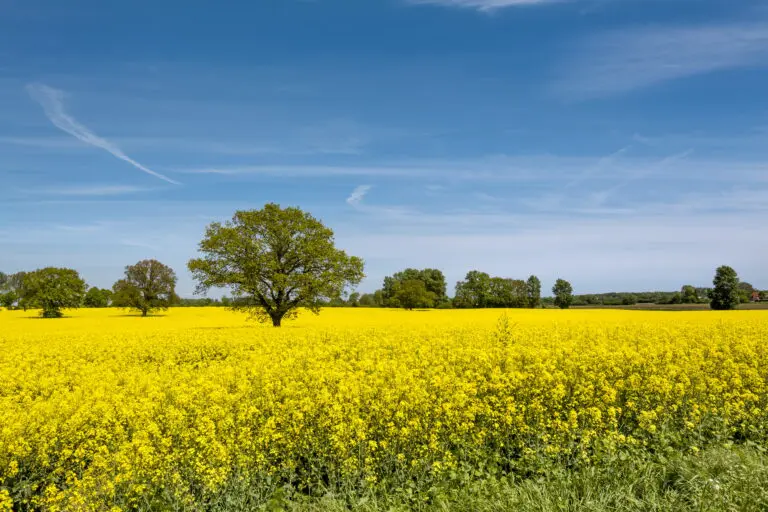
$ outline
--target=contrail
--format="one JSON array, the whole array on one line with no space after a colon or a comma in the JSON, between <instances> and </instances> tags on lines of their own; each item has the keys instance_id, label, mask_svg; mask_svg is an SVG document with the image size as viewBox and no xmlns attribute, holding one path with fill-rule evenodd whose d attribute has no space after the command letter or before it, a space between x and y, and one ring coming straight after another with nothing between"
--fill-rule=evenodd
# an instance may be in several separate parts
<instances>
[{"instance_id":1,"label":"contrail","mask_svg":"<svg viewBox=\"0 0 768 512\"><path fill-rule=\"evenodd\" d=\"M179 185L180 183L148 168L126 155L122 150L112 143L100 137L78 122L65 111L63 103L64 92L42 84L29 84L26 88L31 97L40 104L49 120L59 129L88 144L102 149L110 153L114 156L132 165L140 170L157 178L173 184Z\"/></svg>"}]
</instances>

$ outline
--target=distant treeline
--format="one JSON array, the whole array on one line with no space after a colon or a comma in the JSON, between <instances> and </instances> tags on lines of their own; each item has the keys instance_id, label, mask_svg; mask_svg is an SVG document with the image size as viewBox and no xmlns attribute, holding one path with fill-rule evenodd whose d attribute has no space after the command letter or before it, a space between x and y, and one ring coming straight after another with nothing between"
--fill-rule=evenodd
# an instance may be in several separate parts
<instances>
[{"instance_id":1,"label":"distant treeline","mask_svg":"<svg viewBox=\"0 0 768 512\"><path fill-rule=\"evenodd\" d=\"M408 268L385 278L381 288L371 293L352 292L344 298L320 301L324 307L357 307L461 309L466 308L522 308L588 306L627 306L639 304L669 305L674 304L704 304L710 302L713 288L684 286L678 291L614 292L595 294L573 294L569 282L559 279L551 296L541 296L541 281L535 275L524 279L494 277L484 272L474 270L467 273L464 279L456 283L454 297L447 295L447 282L443 273L437 269L418 269ZM25 309L39 307L35 302L25 299L24 280L26 272L7 274L0 272L0 305L9 309ZM122 305L115 298L113 290L88 287L81 302L82 307L101 308ZM231 307L234 302L231 297L223 296L219 298L175 298L169 305L173 307ZM739 302L768 301L768 291L760 291L747 282L738 282Z\"/></svg>"},{"instance_id":2,"label":"distant treeline","mask_svg":"<svg viewBox=\"0 0 768 512\"><path fill-rule=\"evenodd\" d=\"M733 309L743 302L767 300L766 294L741 281L733 268L723 265L716 269L711 290L685 284L679 292L620 293L576 295L570 282L559 277L551 289L551 297L543 297L541 280L533 274L524 279L493 275L473 269L455 285L454 297L448 297L446 277L441 270L408 268L384 278L381 288L372 293L351 292L365 277L363 260L335 248L332 230L310 214L294 207L284 208L269 202L262 209L236 211L231 221L210 223L198 247L199 257L188 260L187 269L197 283L196 294L206 294L213 289L225 289L232 297L183 299L176 294L177 277L174 269L154 259L146 259L125 267L124 274L110 289L91 288L74 268L49 267L11 274L0 273L0 305L8 309L39 309L43 318L61 318L64 310L85 306L93 308L120 307L138 311L143 316L173 306L193 307L220 306L243 312L279 328L283 319L294 317L301 307L318 314L322 306L380 307L412 309L419 308L520 308L633 305L638 303L673 304L708 302L715 310Z\"/></svg>"},{"instance_id":3,"label":"distant treeline","mask_svg":"<svg viewBox=\"0 0 768 512\"><path fill-rule=\"evenodd\" d=\"M714 288L685 285L678 291L613 292L597 294L584 294L570 295L570 303L568 289L571 284L562 279L558 280L551 296L541 296L541 282L536 276L531 276L526 280L509 278L493 277L486 273L475 270L468 272L464 280L457 282L455 297L448 297L446 293L446 281L441 271L434 269L406 269L384 279L382 288L372 293L351 293L346 300L340 299L326 303L327 307L403 307L397 293L406 281L418 280L424 283L423 289L430 294L420 296L417 307L454 308L517 308L577 306L627 306L639 304L671 305L678 304L707 304L711 302ZM768 301L768 290L760 291L747 282L738 282L737 293L741 303Z\"/></svg>"}]
</instances>

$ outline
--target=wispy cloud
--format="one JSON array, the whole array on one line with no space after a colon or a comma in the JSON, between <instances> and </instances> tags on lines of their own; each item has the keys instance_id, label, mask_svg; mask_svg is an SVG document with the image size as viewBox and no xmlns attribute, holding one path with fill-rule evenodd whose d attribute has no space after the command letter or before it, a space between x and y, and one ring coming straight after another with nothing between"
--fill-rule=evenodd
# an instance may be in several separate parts
<instances>
[{"instance_id":1,"label":"wispy cloud","mask_svg":"<svg viewBox=\"0 0 768 512\"><path fill-rule=\"evenodd\" d=\"M346 200L347 203L352 206L358 206L362 201L367 193L370 191L371 187L370 185L361 185L356 187L350 195Z\"/></svg>"},{"instance_id":2,"label":"wispy cloud","mask_svg":"<svg viewBox=\"0 0 768 512\"><path fill-rule=\"evenodd\" d=\"M124 195L149 190L145 188L126 185L93 185L91 186L72 186L52 187L25 191L31 194L39 194L55 196L90 196L95 197Z\"/></svg>"},{"instance_id":3,"label":"wispy cloud","mask_svg":"<svg viewBox=\"0 0 768 512\"><path fill-rule=\"evenodd\" d=\"M550 185L559 189L574 189L582 187L587 183L611 182L638 175L643 176L663 158L680 153L679 148L663 148L667 155L640 154L631 157L625 148L603 157L542 155L524 156L501 156L459 159L416 159L385 162L329 165L297 164L228 166L191 169L180 169L173 171L185 174L211 174L225 176L238 181L249 181L267 177L322 179L333 177L360 177L362 181L375 177L380 180L423 181L435 191L437 187L468 182L538 184ZM666 164L673 167L669 172L657 177L660 182L684 179L691 179L697 182L732 182L735 178L764 182L768 181L768 166L762 158L750 160L735 160L716 158L682 159L678 158Z\"/></svg>"},{"instance_id":4,"label":"wispy cloud","mask_svg":"<svg viewBox=\"0 0 768 512\"><path fill-rule=\"evenodd\" d=\"M426 4L453 7L468 8L486 12L509 7L529 6L556 3L571 0L407 0L412 4Z\"/></svg>"},{"instance_id":5,"label":"wispy cloud","mask_svg":"<svg viewBox=\"0 0 768 512\"><path fill-rule=\"evenodd\" d=\"M85 147L82 143L63 136L51 137L16 137L2 136L0 139L0 145L8 145L48 149L68 149Z\"/></svg>"},{"instance_id":6,"label":"wispy cloud","mask_svg":"<svg viewBox=\"0 0 768 512\"><path fill-rule=\"evenodd\" d=\"M611 197L620 190L639 180L646 178L661 171L667 170L675 164L688 158L694 151L690 149L683 152L667 156L658 160L644 169L641 169L637 172L630 175L612 187L602 190L593 192L591 197L593 207L600 207Z\"/></svg>"},{"instance_id":7,"label":"wispy cloud","mask_svg":"<svg viewBox=\"0 0 768 512\"><path fill-rule=\"evenodd\" d=\"M630 149L630 145L599 159L596 165L588 168L578 176L564 185L563 189L569 189L582 183L608 169L624 154Z\"/></svg>"},{"instance_id":8,"label":"wispy cloud","mask_svg":"<svg viewBox=\"0 0 768 512\"><path fill-rule=\"evenodd\" d=\"M556 94L573 99L583 99L626 92L655 85L672 80L724 70L752 66L768 66L768 23L755 23L737 23L688 27L656 27L628 29L601 34L585 41L577 50L571 61L564 67L561 78L553 85Z\"/></svg>"},{"instance_id":9,"label":"wispy cloud","mask_svg":"<svg viewBox=\"0 0 768 512\"><path fill-rule=\"evenodd\" d=\"M41 105L47 117L56 127L89 145L103 149L118 158L132 165L142 171L155 177L170 183L179 184L178 182L150 169L129 157L116 145L100 137L69 115L64 108L63 100L64 94L63 92L43 84L31 84L27 86L27 90L31 97Z\"/></svg>"}]
</instances>

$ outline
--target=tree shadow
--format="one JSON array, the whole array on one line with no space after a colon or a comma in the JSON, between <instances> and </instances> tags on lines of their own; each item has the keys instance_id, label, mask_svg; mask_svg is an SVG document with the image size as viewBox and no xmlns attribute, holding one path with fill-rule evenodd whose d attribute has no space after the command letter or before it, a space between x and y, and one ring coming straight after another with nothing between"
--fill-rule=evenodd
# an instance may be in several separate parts
<instances>
[{"instance_id":1,"label":"tree shadow","mask_svg":"<svg viewBox=\"0 0 768 512\"><path fill-rule=\"evenodd\" d=\"M76 317L70 316L65 316L54 318L48 318L37 315L33 315L35 316L27 316L21 317L22 319L33 320L49 320L53 321L58 320L73 319Z\"/></svg>"},{"instance_id":2,"label":"tree shadow","mask_svg":"<svg viewBox=\"0 0 768 512\"><path fill-rule=\"evenodd\" d=\"M110 318L124 318L128 317L133 318L159 318L169 316L166 314L150 314L143 316L139 313L140 314L132 313L124 313L126 314L121 314L109 315Z\"/></svg>"}]
</instances>

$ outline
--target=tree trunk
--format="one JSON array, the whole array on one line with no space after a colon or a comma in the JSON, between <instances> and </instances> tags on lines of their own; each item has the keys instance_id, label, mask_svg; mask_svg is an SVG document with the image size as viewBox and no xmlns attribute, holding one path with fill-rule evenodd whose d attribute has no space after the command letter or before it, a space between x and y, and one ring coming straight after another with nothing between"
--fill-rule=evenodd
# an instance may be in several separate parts
<instances>
[{"instance_id":1,"label":"tree trunk","mask_svg":"<svg viewBox=\"0 0 768 512\"><path fill-rule=\"evenodd\" d=\"M142 311L142 315L140 316L145 317L146 317L148 313L148 311L149 310L145 309L140 310Z\"/></svg>"},{"instance_id":2,"label":"tree trunk","mask_svg":"<svg viewBox=\"0 0 768 512\"><path fill-rule=\"evenodd\" d=\"M273 315L271 317L273 323L273 327L281 327L281 323L282 317L283 316Z\"/></svg>"}]
</instances>

